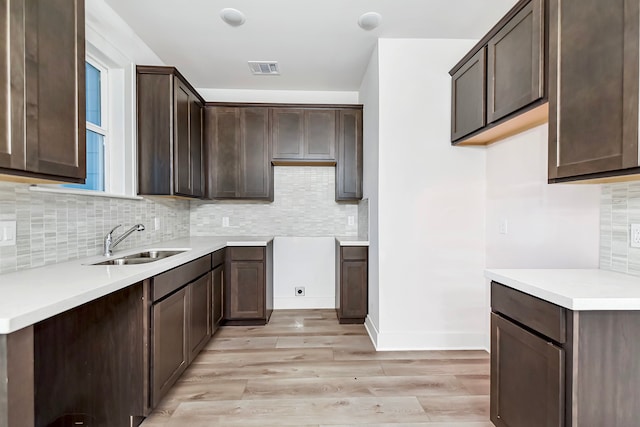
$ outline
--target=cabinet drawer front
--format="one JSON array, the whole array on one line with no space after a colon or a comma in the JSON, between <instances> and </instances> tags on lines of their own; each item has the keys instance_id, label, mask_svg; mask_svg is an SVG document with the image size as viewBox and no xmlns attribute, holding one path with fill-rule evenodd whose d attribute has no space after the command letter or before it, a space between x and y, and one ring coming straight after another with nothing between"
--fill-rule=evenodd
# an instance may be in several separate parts
<instances>
[{"instance_id":1,"label":"cabinet drawer front","mask_svg":"<svg viewBox=\"0 0 640 427\"><path fill-rule=\"evenodd\" d=\"M345 260L367 260L368 247L341 247L342 259Z\"/></svg>"},{"instance_id":2,"label":"cabinet drawer front","mask_svg":"<svg viewBox=\"0 0 640 427\"><path fill-rule=\"evenodd\" d=\"M567 310L564 308L524 293L505 286L495 282L491 283L491 306L493 312L500 313L550 338L559 343L566 343L566 320Z\"/></svg>"},{"instance_id":3,"label":"cabinet drawer front","mask_svg":"<svg viewBox=\"0 0 640 427\"><path fill-rule=\"evenodd\" d=\"M264 247L234 247L228 248L230 259L233 261L260 261L264 260Z\"/></svg>"},{"instance_id":4,"label":"cabinet drawer front","mask_svg":"<svg viewBox=\"0 0 640 427\"><path fill-rule=\"evenodd\" d=\"M225 258L225 249L222 249L217 251L212 254L212 268L214 268L220 265L224 264Z\"/></svg>"},{"instance_id":5,"label":"cabinet drawer front","mask_svg":"<svg viewBox=\"0 0 640 427\"><path fill-rule=\"evenodd\" d=\"M211 255L207 255L189 263L173 269L154 277L152 289L152 301L156 301L178 289L211 270Z\"/></svg>"}]
</instances>

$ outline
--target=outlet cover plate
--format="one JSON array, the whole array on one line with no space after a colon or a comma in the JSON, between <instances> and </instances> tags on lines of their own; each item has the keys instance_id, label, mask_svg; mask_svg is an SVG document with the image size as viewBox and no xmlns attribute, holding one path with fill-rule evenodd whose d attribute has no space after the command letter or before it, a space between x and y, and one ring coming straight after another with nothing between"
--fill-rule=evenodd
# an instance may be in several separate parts
<instances>
[{"instance_id":1,"label":"outlet cover plate","mask_svg":"<svg viewBox=\"0 0 640 427\"><path fill-rule=\"evenodd\" d=\"M630 247L636 248L640 248L640 224L631 224L630 231Z\"/></svg>"},{"instance_id":2,"label":"outlet cover plate","mask_svg":"<svg viewBox=\"0 0 640 427\"><path fill-rule=\"evenodd\" d=\"M305 287L303 286L301 287L295 287L295 296L305 296Z\"/></svg>"}]
</instances>

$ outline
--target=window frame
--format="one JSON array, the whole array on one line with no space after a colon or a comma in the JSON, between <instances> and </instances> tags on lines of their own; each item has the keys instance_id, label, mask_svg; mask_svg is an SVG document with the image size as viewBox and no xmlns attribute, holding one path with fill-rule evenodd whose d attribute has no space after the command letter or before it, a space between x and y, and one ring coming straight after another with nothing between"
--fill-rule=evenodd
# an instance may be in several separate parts
<instances>
[{"instance_id":1,"label":"window frame","mask_svg":"<svg viewBox=\"0 0 640 427\"><path fill-rule=\"evenodd\" d=\"M111 136L109 131L111 123L110 98L111 85L109 69L106 65L89 52L86 52L85 58L85 62L97 69L100 73L100 119L101 125L97 125L86 120L86 129L103 136L103 154L104 158L103 175L104 190L82 189L78 190L103 192L108 193L112 192L111 177Z\"/></svg>"}]
</instances>

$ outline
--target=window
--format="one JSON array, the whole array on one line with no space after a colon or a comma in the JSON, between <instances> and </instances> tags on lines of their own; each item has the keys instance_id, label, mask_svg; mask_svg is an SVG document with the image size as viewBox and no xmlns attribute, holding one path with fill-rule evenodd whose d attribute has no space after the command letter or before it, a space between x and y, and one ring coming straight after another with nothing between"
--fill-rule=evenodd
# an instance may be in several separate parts
<instances>
[{"instance_id":1,"label":"window","mask_svg":"<svg viewBox=\"0 0 640 427\"><path fill-rule=\"evenodd\" d=\"M86 162L87 174L85 184L66 184L62 187L101 191L105 191L105 146L108 140L107 115L108 110L106 106L107 96L107 69L92 60L87 60L85 68L86 78L85 94L86 98Z\"/></svg>"}]
</instances>

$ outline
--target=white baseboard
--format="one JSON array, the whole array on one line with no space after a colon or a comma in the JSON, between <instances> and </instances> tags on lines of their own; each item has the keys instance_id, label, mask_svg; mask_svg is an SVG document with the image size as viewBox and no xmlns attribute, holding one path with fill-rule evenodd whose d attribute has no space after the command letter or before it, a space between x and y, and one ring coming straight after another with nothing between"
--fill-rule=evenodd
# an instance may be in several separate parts
<instances>
[{"instance_id":1,"label":"white baseboard","mask_svg":"<svg viewBox=\"0 0 640 427\"><path fill-rule=\"evenodd\" d=\"M486 341L486 334L480 333L449 333L413 332L409 333L405 332L377 332L376 349L379 351L399 351L422 350L487 350Z\"/></svg>"},{"instance_id":2,"label":"white baseboard","mask_svg":"<svg viewBox=\"0 0 640 427\"><path fill-rule=\"evenodd\" d=\"M335 309L335 298L329 297L295 297L274 298L274 309Z\"/></svg>"},{"instance_id":3,"label":"white baseboard","mask_svg":"<svg viewBox=\"0 0 640 427\"><path fill-rule=\"evenodd\" d=\"M369 315L365 318L364 326L376 350L378 346L377 341L378 343L378 336L379 334L377 329L373 323Z\"/></svg>"}]
</instances>

